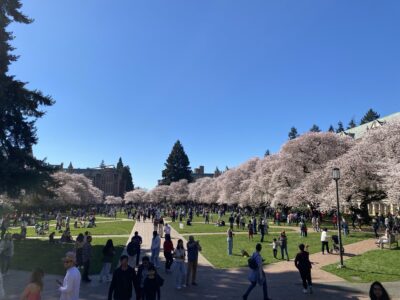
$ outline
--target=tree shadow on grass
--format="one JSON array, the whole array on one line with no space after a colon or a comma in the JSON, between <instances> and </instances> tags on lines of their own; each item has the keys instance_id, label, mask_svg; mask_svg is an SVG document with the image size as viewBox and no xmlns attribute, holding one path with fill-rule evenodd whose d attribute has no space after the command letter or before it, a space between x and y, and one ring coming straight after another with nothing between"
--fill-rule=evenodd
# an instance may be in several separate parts
<instances>
[{"instance_id":1,"label":"tree shadow on grass","mask_svg":"<svg viewBox=\"0 0 400 300\"><path fill-rule=\"evenodd\" d=\"M11 265L11 269L27 271L31 272L34 268L42 268L46 274L54 274L63 275L65 272L63 265L62 260L66 252L74 250L74 243L57 243L51 244L46 240L42 240L26 239L28 240L14 241L14 256ZM104 244L92 245L92 257L90 270L90 274L96 274L100 272L102 265L102 250L107 239L102 237L101 241L104 240ZM115 245L116 253L113 265L116 266L119 257L124 247L123 245Z\"/></svg>"}]
</instances>

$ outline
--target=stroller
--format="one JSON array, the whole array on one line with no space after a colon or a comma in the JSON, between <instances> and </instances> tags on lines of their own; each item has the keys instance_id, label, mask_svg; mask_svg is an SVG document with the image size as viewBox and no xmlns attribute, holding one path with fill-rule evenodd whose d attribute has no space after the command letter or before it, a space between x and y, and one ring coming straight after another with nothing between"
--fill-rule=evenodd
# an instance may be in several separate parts
<instances>
[{"instance_id":1,"label":"stroller","mask_svg":"<svg viewBox=\"0 0 400 300\"><path fill-rule=\"evenodd\" d=\"M334 252L339 253L339 239L337 235L332 235L332 242L333 248L332 246L331 252L336 251ZM342 246L341 252L344 253L344 247Z\"/></svg>"}]
</instances>

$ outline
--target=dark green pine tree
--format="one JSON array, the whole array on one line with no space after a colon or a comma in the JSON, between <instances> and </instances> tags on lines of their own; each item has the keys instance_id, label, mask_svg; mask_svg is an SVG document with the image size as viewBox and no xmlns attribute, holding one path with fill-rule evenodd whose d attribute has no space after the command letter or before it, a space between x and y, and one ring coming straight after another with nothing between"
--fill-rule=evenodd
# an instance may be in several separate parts
<instances>
[{"instance_id":1,"label":"dark green pine tree","mask_svg":"<svg viewBox=\"0 0 400 300\"><path fill-rule=\"evenodd\" d=\"M222 173L217 166L214 172L214 178L219 177Z\"/></svg>"},{"instance_id":2,"label":"dark green pine tree","mask_svg":"<svg viewBox=\"0 0 400 300\"><path fill-rule=\"evenodd\" d=\"M49 166L45 161L36 159L33 155L32 148L38 141L35 122L45 114L44 107L53 105L54 103L50 96L44 96L39 90L29 90L24 82L18 80L13 76L8 74L10 64L16 61L18 57L12 53L14 49L10 43L13 39L13 34L6 28L13 22L28 24L33 21L20 12L22 5L19 0L0 0L0 194L5 193L12 197L17 197L23 189L25 193L48 194L48 187L54 183L50 175L54 168Z\"/></svg>"},{"instance_id":3,"label":"dark green pine tree","mask_svg":"<svg viewBox=\"0 0 400 300\"><path fill-rule=\"evenodd\" d=\"M361 120L360 125L365 124L369 122L373 121L381 117L380 116L378 113L371 109L370 108L366 114L365 114Z\"/></svg>"},{"instance_id":4,"label":"dark green pine tree","mask_svg":"<svg viewBox=\"0 0 400 300\"><path fill-rule=\"evenodd\" d=\"M183 147L179 140L174 144L174 145L172 150L165 164L165 168L162 172L162 185L168 185L172 182L178 181L182 179L187 179L190 183L192 180L192 174L188 157L185 152Z\"/></svg>"},{"instance_id":5,"label":"dark green pine tree","mask_svg":"<svg viewBox=\"0 0 400 300\"><path fill-rule=\"evenodd\" d=\"M106 166L104 160L102 160L99 166L101 168L105 168Z\"/></svg>"},{"instance_id":6,"label":"dark green pine tree","mask_svg":"<svg viewBox=\"0 0 400 300\"><path fill-rule=\"evenodd\" d=\"M120 157L117 164L117 167L116 167L118 171L122 173L123 168L124 166L122 160L122 158Z\"/></svg>"},{"instance_id":7,"label":"dark green pine tree","mask_svg":"<svg viewBox=\"0 0 400 300\"><path fill-rule=\"evenodd\" d=\"M328 132L335 132L335 130L333 126L331 124L328 130Z\"/></svg>"},{"instance_id":8,"label":"dark green pine tree","mask_svg":"<svg viewBox=\"0 0 400 300\"><path fill-rule=\"evenodd\" d=\"M70 173L72 173L74 168L73 167L72 162L70 162L68 166L67 171Z\"/></svg>"},{"instance_id":9,"label":"dark green pine tree","mask_svg":"<svg viewBox=\"0 0 400 300\"><path fill-rule=\"evenodd\" d=\"M354 120L354 118L352 118L347 127L347 129L351 129L356 127L357 126Z\"/></svg>"},{"instance_id":10,"label":"dark green pine tree","mask_svg":"<svg viewBox=\"0 0 400 300\"><path fill-rule=\"evenodd\" d=\"M124 166L123 168L122 179L124 180L122 180L125 184L125 192L128 192L134 190L134 187L132 175L129 166Z\"/></svg>"},{"instance_id":11,"label":"dark green pine tree","mask_svg":"<svg viewBox=\"0 0 400 300\"><path fill-rule=\"evenodd\" d=\"M321 132L320 127L315 124L313 124L312 129L311 127L310 132Z\"/></svg>"},{"instance_id":12,"label":"dark green pine tree","mask_svg":"<svg viewBox=\"0 0 400 300\"><path fill-rule=\"evenodd\" d=\"M345 131L344 126L343 128L343 124L340 120L338 123L338 128L336 129L336 133L339 133Z\"/></svg>"},{"instance_id":13,"label":"dark green pine tree","mask_svg":"<svg viewBox=\"0 0 400 300\"><path fill-rule=\"evenodd\" d=\"M266 157L270 155L270 151L268 148L264 154L264 157Z\"/></svg>"},{"instance_id":14,"label":"dark green pine tree","mask_svg":"<svg viewBox=\"0 0 400 300\"><path fill-rule=\"evenodd\" d=\"M294 127L292 127L288 135L290 141L291 140L292 140L298 137L299 136L296 128Z\"/></svg>"}]
</instances>

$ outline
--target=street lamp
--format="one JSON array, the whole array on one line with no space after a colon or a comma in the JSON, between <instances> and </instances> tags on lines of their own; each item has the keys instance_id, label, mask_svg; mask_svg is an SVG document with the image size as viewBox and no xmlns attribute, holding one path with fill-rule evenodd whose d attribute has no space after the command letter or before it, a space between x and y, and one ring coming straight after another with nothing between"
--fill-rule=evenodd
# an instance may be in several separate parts
<instances>
[{"instance_id":1,"label":"street lamp","mask_svg":"<svg viewBox=\"0 0 400 300\"><path fill-rule=\"evenodd\" d=\"M343 248L342 244L341 231L341 219L339 205L339 197L338 182L340 178L340 169L338 168L334 168L332 171L332 179L335 180L336 184L337 207L337 222L339 241L339 245L340 261L340 265L337 267L342 268L344 267L343 260L343 254L342 250Z\"/></svg>"}]
</instances>

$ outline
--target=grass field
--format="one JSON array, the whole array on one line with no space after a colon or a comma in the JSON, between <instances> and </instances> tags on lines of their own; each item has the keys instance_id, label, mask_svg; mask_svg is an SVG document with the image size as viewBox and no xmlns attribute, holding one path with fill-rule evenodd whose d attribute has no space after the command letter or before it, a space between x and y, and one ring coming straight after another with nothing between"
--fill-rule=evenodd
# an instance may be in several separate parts
<instances>
[{"instance_id":1,"label":"grass field","mask_svg":"<svg viewBox=\"0 0 400 300\"><path fill-rule=\"evenodd\" d=\"M107 220L97 222L97 227L91 228L78 228L76 229L72 226L70 227L72 236L75 236L88 230L92 235L126 235L130 234L134 223L132 220L126 221L117 221L119 220L114 221L112 218ZM37 236L33 227L27 227L27 237L33 237ZM49 231L50 232L43 236L46 237L50 234L49 233L54 231L56 234L56 236L61 236L63 232L55 231L55 227L51 226ZM20 233L20 228L9 229L9 233Z\"/></svg>"},{"instance_id":2,"label":"grass field","mask_svg":"<svg viewBox=\"0 0 400 300\"><path fill-rule=\"evenodd\" d=\"M220 268L242 267L247 266L247 258L241 257L241 250L244 249L250 254L254 251L256 245L260 240L260 236L255 236L253 241L249 241L247 235L237 235L234 237L233 248L233 256L227 256L227 244L225 235L202 235L194 238L199 241L203 249L203 254L215 267ZM308 238L300 237L298 233L287 233L288 239L288 248L289 258L293 259L298 250L298 244L303 243L309 245L309 249L310 253L315 253L321 250L320 233L309 233ZM265 264L277 262L281 260L273 257L271 244L273 238L278 238L279 233L266 236L263 244L262 255L265 260ZM353 233L342 239L345 245L372 237L372 235L368 233L363 233ZM281 257L279 247L278 249L278 258Z\"/></svg>"},{"instance_id":3,"label":"grass field","mask_svg":"<svg viewBox=\"0 0 400 300\"><path fill-rule=\"evenodd\" d=\"M45 272L51 274L64 274L65 272L61 259L65 253L74 249L74 243L66 244L49 244L47 235L40 239L28 239L21 241L14 241L14 256L12 260L11 269L30 271L37 267L43 268ZM100 235L129 235L134 225L134 221L114 221L109 218L107 222L99 222L95 228L81 228L77 229L71 228L72 235L76 235L87 230L90 232L93 238L92 245L92 258L90 270L90 274L96 274L100 272L102 265L102 250L108 238L106 237L96 237ZM114 267L117 263L120 255L126 244L128 237L111 238L117 251L114 260ZM28 228L28 236L36 236L33 228ZM57 232L58 236L62 234ZM19 232L19 230L14 231Z\"/></svg>"},{"instance_id":4,"label":"grass field","mask_svg":"<svg viewBox=\"0 0 400 300\"><path fill-rule=\"evenodd\" d=\"M65 273L61 259L63 258L66 252L73 250L73 244L49 244L47 240L26 240L22 241L14 241L15 253L12 261L11 268L19 270L32 271L34 268L39 267L49 274L57 274L61 275ZM90 274L96 274L100 272L102 264L102 250L108 238L98 238L94 237L92 243L93 249L93 259L91 262ZM127 238L112 238L113 242L117 252L114 258L114 266L116 265L119 257L126 243Z\"/></svg>"},{"instance_id":5,"label":"grass field","mask_svg":"<svg viewBox=\"0 0 400 300\"><path fill-rule=\"evenodd\" d=\"M322 268L324 270L332 273L350 282L368 282L379 281L383 282L400 280L400 248L392 250L375 250L369 251L359 256L354 257L347 260L344 263L346 267L341 269L338 269L336 264L329 265Z\"/></svg>"}]
</instances>

